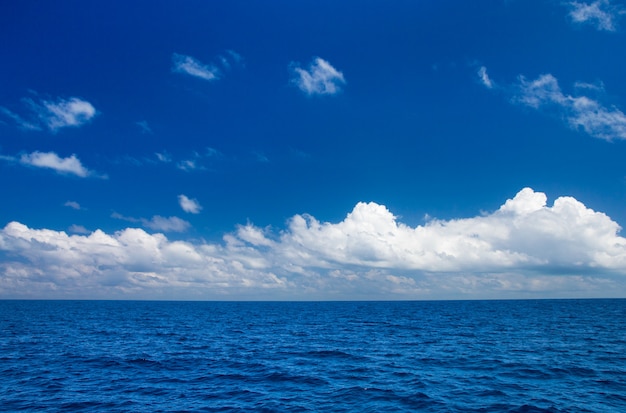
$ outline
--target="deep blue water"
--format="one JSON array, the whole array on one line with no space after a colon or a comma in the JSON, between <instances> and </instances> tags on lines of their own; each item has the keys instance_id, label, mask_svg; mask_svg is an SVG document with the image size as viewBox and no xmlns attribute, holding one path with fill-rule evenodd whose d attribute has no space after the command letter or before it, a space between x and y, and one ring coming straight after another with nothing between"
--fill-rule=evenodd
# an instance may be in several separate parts
<instances>
[{"instance_id":1,"label":"deep blue water","mask_svg":"<svg viewBox=\"0 0 626 413\"><path fill-rule=\"evenodd\" d=\"M0 301L0 408L4 411L278 411L297 412L320 411L347 412L626 412L626 300L535 300L521 301L257 303L225 302Z\"/></svg>"}]
</instances>

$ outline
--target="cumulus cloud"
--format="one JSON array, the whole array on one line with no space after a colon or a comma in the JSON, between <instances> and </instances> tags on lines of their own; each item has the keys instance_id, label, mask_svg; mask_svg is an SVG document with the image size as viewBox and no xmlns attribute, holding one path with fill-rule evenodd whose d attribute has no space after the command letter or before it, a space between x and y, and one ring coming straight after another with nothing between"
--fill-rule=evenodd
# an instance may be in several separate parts
<instances>
[{"instance_id":1,"label":"cumulus cloud","mask_svg":"<svg viewBox=\"0 0 626 413\"><path fill-rule=\"evenodd\" d=\"M225 235L223 242L185 241L171 240L161 233L150 234L141 229L131 228L109 234L96 230L87 235L68 235L61 231L30 228L18 222L10 222L0 232L0 252L5 258L0 264L0 296L33 290L43 297L58 294L62 296L90 296L160 297L164 290L178 298L256 297L293 299L366 297L389 298L564 296L593 296L623 294L626 286L626 239L619 235L620 226L603 213L594 211L572 197L559 197L549 207L545 194L525 188L493 212L470 218L446 220L432 219L425 224L414 227L403 224L383 204L359 203L340 223L321 222L309 215L296 215L289 220L285 229L277 232L248 223Z\"/></svg>"},{"instance_id":2,"label":"cumulus cloud","mask_svg":"<svg viewBox=\"0 0 626 413\"><path fill-rule=\"evenodd\" d=\"M55 100L24 98L22 101L28 111L26 117L21 116L4 107L0 108L0 112L14 120L20 128L31 130L41 130L46 128L53 132L55 132L62 128L71 127L78 127L87 123L98 113L92 104L80 98L74 97L69 98L58 98Z\"/></svg>"},{"instance_id":3,"label":"cumulus cloud","mask_svg":"<svg viewBox=\"0 0 626 413\"><path fill-rule=\"evenodd\" d=\"M322 58L316 57L309 66L308 70L300 67L293 63L291 64L293 72L291 82L295 84L300 90L309 95L333 95L337 93L341 90L341 86L346 83L343 73L334 68L331 64Z\"/></svg>"},{"instance_id":4,"label":"cumulus cloud","mask_svg":"<svg viewBox=\"0 0 626 413\"><path fill-rule=\"evenodd\" d=\"M196 199L189 199L186 195L182 194L178 196L179 205L185 212L194 214L198 214L202 208Z\"/></svg>"},{"instance_id":5,"label":"cumulus cloud","mask_svg":"<svg viewBox=\"0 0 626 413\"><path fill-rule=\"evenodd\" d=\"M591 3L574 1L567 4L570 9L569 16L574 23L581 23L590 24L596 27L597 30L606 31L616 31L616 21L621 14L625 12L620 8L611 4L609 0L597 0Z\"/></svg>"},{"instance_id":6,"label":"cumulus cloud","mask_svg":"<svg viewBox=\"0 0 626 413\"><path fill-rule=\"evenodd\" d=\"M21 164L34 167L51 169L61 174L72 174L84 178L90 176L97 176L99 175L84 167L79 159L73 153L71 156L64 158L59 157L55 152L42 152L36 151L32 153L22 155L19 160ZM104 178L104 176L100 176L99 177Z\"/></svg>"}]
</instances>

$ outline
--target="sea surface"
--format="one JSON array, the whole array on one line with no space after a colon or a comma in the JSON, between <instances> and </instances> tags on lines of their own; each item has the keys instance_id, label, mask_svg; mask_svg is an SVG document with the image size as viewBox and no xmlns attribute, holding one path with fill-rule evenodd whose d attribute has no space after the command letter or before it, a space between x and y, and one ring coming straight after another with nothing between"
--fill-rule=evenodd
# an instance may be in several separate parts
<instances>
[{"instance_id":1,"label":"sea surface","mask_svg":"<svg viewBox=\"0 0 626 413\"><path fill-rule=\"evenodd\" d=\"M275 412L626 412L626 300L528 300L520 301L360 302L168 302L116 301L0 301L0 411L156 412L160 411Z\"/></svg>"}]
</instances>

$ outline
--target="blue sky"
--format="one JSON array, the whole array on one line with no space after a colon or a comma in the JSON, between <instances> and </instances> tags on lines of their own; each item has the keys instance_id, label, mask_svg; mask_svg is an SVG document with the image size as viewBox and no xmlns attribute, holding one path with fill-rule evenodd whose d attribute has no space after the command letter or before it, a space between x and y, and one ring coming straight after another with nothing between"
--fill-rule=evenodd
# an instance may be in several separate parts
<instances>
[{"instance_id":1,"label":"blue sky","mask_svg":"<svg viewBox=\"0 0 626 413\"><path fill-rule=\"evenodd\" d=\"M0 5L0 182L3 192L0 214L0 298L223 299L449 299L577 297L626 297L626 240L619 231L626 221L626 171L623 160L626 150L625 3L614 0L581 1L483 0L475 1L262 2L138 1L129 4L21 1Z\"/></svg>"}]
</instances>

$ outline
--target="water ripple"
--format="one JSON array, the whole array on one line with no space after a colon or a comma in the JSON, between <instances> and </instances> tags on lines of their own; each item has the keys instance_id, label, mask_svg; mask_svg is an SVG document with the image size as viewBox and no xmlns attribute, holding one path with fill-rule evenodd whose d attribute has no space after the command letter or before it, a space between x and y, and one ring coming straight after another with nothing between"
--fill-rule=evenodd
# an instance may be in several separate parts
<instances>
[{"instance_id":1,"label":"water ripple","mask_svg":"<svg viewBox=\"0 0 626 413\"><path fill-rule=\"evenodd\" d=\"M70 411L93 412L115 411L306 412L330 411L339 412L626 412L626 300L550 300L540 301L352 303L220 303L0 301L0 411Z\"/></svg>"}]
</instances>

